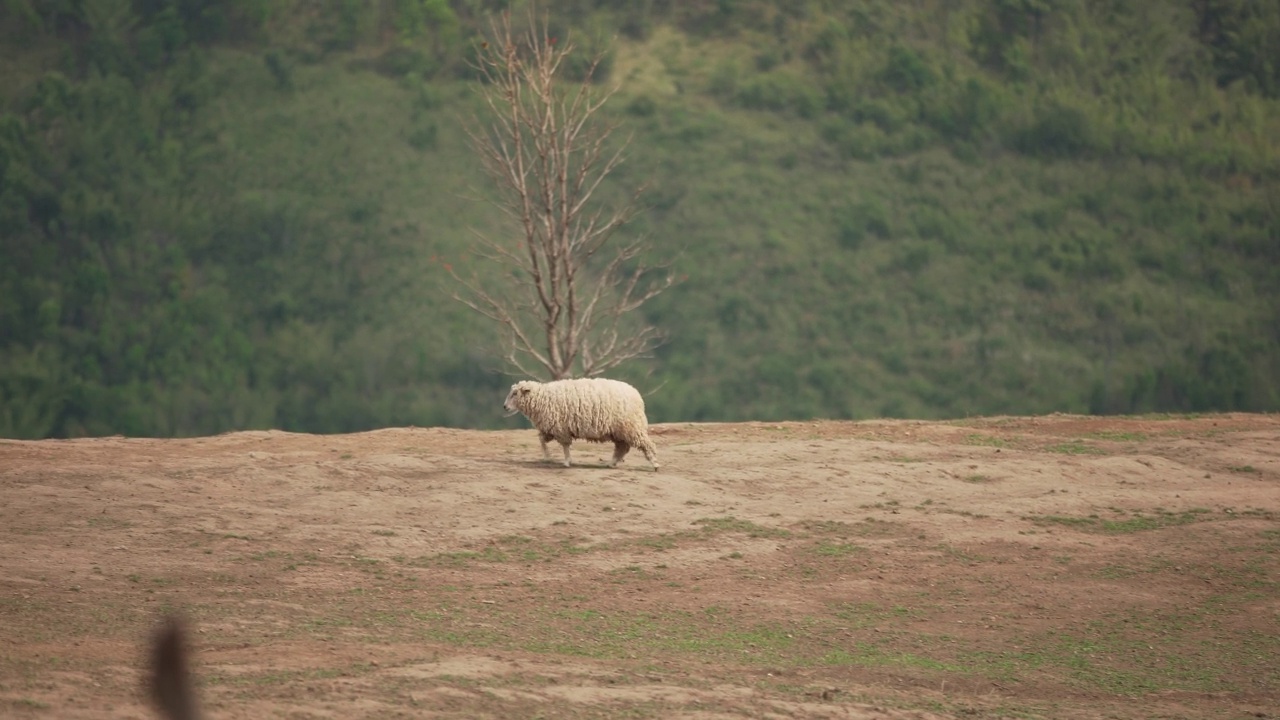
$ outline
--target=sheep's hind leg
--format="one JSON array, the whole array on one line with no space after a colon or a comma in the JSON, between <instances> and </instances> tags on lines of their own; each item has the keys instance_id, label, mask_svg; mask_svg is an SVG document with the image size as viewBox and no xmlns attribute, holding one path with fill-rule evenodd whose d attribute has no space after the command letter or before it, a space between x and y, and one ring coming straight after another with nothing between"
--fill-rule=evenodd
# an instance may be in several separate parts
<instances>
[{"instance_id":1,"label":"sheep's hind leg","mask_svg":"<svg viewBox=\"0 0 1280 720\"><path fill-rule=\"evenodd\" d=\"M655 472L659 470L659 465L656 458L656 451L651 442L644 445L640 446L646 460L650 462Z\"/></svg>"},{"instance_id":2,"label":"sheep's hind leg","mask_svg":"<svg viewBox=\"0 0 1280 720\"><path fill-rule=\"evenodd\" d=\"M564 457L564 467L571 467L570 447L572 443L572 439L567 440L561 440L560 443L562 446Z\"/></svg>"},{"instance_id":3,"label":"sheep's hind leg","mask_svg":"<svg viewBox=\"0 0 1280 720\"><path fill-rule=\"evenodd\" d=\"M609 465L610 468L615 467L620 463L630 450L631 446L625 442L614 441L615 449L612 460Z\"/></svg>"}]
</instances>

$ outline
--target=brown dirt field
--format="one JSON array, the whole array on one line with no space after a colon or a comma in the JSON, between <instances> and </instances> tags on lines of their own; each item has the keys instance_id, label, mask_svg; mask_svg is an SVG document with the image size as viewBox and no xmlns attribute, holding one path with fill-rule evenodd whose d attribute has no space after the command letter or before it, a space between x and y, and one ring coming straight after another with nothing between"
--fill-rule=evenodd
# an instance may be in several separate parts
<instances>
[{"instance_id":1,"label":"brown dirt field","mask_svg":"<svg viewBox=\"0 0 1280 720\"><path fill-rule=\"evenodd\" d=\"M1235 414L1194 417L1102 418L1058 416L929 423L901 421L657 425L654 430L664 468L656 474L635 454L616 471L601 467L612 446L577 444L572 470L542 462L533 430L491 432L406 428L334 437L258 431L180 440L0 441L0 718L151 718L141 687L145 643L166 612L179 611L190 621L200 696L210 718L969 718L1280 718L1280 416Z\"/></svg>"}]
</instances>

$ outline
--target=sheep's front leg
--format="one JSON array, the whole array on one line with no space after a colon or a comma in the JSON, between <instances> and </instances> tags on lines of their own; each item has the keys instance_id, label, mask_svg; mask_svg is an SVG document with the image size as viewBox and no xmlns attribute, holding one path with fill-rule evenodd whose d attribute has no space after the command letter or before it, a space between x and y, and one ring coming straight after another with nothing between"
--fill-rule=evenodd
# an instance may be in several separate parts
<instances>
[{"instance_id":1,"label":"sheep's front leg","mask_svg":"<svg viewBox=\"0 0 1280 720\"><path fill-rule=\"evenodd\" d=\"M549 441L554 437L547 434L539 433L539 437L542 451L544 456L544 460L550 461L551 459L548 446Z\"/></svg>"},{"instance_id":2,"label":"sheep's front leg","mask_svg":"<svg viewBox=\"0 0 1280 720\"><path fill-rule=\"evenodd\" d=\"M562 446L564 457L564 467L571 467L570 447L572 443L572 439L558 441Z\"/></svg>"}]
</instances>

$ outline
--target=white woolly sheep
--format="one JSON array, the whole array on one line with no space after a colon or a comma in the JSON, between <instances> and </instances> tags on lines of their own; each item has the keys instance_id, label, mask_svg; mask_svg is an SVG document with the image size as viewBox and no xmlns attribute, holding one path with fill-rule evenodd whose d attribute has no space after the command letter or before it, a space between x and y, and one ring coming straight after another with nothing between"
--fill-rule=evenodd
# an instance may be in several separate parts
<instances>
[{"instance_id":1,"label":"white woolly sheep","mask_svg":"<svg viewBox=\"0 0 1280 720\"><path fill-rule=\"evenodd\" d=\"M519 412L525 415L538 431L544 457L549 460L548 442L554 438L563 448L565 468L570 466L570 446L575 438L595 442L614 442L615 449L610 467L616 467L632 447L639 448L656 471L659 467L654 446L649 436L643 398L634 387L624 382L600 378L556 380L551 382L523 381L513 384L503 406L511 414Z\"/></svg>"}]
</instances>

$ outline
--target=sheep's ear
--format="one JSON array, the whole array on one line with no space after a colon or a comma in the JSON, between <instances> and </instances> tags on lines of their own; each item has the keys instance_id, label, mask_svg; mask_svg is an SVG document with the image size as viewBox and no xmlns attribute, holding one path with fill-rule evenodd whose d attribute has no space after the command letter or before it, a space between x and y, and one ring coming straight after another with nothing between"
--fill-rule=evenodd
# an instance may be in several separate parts
<instances>
[{"instance_id":1,"label":"sheep's ear","mask_svg":"<svg viewBox=\"0 0 1280 720\"><path fill-rule=\"evenodd\" d=\"M521 387L520 390L521 394L525 395L529 394L530 390L528 387Z\"/></svg>"}]
</instances>

